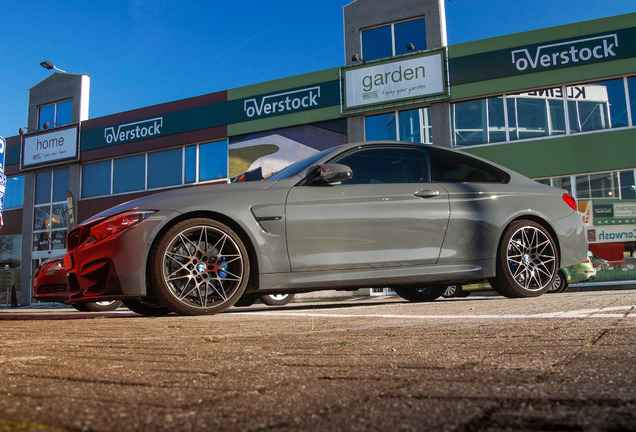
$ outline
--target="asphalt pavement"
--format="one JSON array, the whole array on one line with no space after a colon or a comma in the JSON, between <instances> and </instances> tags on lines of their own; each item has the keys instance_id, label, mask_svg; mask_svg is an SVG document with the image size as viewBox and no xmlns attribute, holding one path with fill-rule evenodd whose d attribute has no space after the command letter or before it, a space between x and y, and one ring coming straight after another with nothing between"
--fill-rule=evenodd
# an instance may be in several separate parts
<instances>
[{"instance_id":1,"label":"asphalt pavement","mask_svg":"<svg viewBox=\"0 0 636 432\"><path fill-rule=\"evenodd\" d=\"M636 430L636 369L633 362L636 343L636 287L627 285L571 291L527 299L506 299L492 294L411 304L396 297L296 302L283 307L251 306L212 316L146 318L123 309L106 313L83 313L67 307L0 308L0 431L317 431L623 431Z\"/></svg>"}]
</instances>

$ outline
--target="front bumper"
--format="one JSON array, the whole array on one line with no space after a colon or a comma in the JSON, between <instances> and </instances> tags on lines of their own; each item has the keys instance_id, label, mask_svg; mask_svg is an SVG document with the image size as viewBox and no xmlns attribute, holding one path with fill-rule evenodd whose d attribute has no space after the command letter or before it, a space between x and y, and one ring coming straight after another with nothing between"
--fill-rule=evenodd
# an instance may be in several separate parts
<instances>
[{"instance_id":1,"label":"front bumper","mask_svg":"<svg viewBox=\"0 0 636 432\"><path fill-rule=\"evenodd\" d=\"M147 234L158 221L143 220L134 226L118 234L94 243L86 241L74 247L70 252L65 255L64 260L70 291L69 303L82 302L88 300L97 301L135 297L147 297L146 284L146 262L150 245L146 240L150 237Z\"/></svg>"}]
</instances>

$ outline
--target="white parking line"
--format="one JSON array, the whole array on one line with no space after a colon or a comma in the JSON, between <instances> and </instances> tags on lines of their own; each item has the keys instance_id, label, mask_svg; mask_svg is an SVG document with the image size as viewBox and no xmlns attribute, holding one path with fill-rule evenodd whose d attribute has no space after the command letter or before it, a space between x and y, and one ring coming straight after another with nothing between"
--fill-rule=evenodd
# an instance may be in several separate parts
<instances>
[{"instance_id":1,"label":"white parking line","mask_svg":"<svg viewBox=\"0 0 636 432\"><path fill-rule=\"evenodd\" d=\"M314 311L310 312L289 312L281 310L251 312L256 315L277 316L320 317L347 318L378 318L401 319L436 320L477 320L481 319L492 320L503 320L549 318L622 318L627 317L636 318L636 313L632 313L636 305L629 306L611 307L596 309L590 309L533 314L503 314L499 315L493 314L481 315L477 314L471 315L412 315L390 314L347 314L323 313ZM614 311L625 311L622 313L607 313Z\"/></svg>"}]
</instances>

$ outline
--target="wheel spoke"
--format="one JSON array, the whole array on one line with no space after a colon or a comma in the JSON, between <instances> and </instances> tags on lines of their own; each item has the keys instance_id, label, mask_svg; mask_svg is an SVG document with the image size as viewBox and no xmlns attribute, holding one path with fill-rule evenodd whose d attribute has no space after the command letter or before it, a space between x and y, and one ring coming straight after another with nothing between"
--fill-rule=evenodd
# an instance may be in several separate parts
<instances>
[{"instance_id":1,"label":"wheel spoke","mask_svg":"<svg viewBox=\"0 0 636 432\"><path fill-rule=\"evenodd\" d=\"M512 278L522 287L529 290L538 290L543 288L549 283L556 271L556 255L552 241L540 229L530 226L526 226L521 228L512 235L508 244L507 255L508 267Z\"/></svg>"},{"instance_id":2,"label":"wheel spoke","mask_svg":"<svg viewBox=\"0 0 636 432\"><path fill-rule=\"evenodd\" d=\"M244 257L239 247L233 238L225 232L213 226L196 226L185 229L176 235L166 249L163 256L163 278L173 296L181 302L189 306L203 309L211 307L226 301L234 294L244 281Z\"/></svg>"}]
</instances>

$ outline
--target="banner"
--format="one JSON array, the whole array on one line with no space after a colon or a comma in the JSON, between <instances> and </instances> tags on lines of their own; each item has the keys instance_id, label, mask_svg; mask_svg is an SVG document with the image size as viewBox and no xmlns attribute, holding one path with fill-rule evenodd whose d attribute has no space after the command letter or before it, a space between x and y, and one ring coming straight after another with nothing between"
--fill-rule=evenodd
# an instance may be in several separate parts
<instances>
[{"instance_id":1,"label":"banner","mask_svg":"<svg viewBox=\"0 0 636 432\"><path fill-rule=\"evenodd\" d=\"M0 228L3 224L3 220L2 216L4 203L4 198L6 187L6 177L4 174L5 150L6 146L6 142L4 138L0 137Z\"/></svg>"},{"instance_id":2,"label":"banner","mask_svg":"<svg viewBox=\"0 0 636 432\"><path fill-rule=\"evenodd\" d=\"M22 168L26 167L77 158L78 130L77 126L72 127L58 128L42 133L30 134L24 138L22 157Z\"/></svg>"},{"instance_id":3,"label":"banner","mask_svg":"<svg viewBox=\"0 0 636 432\"><path fill-rule=\"evenodd\" d=\"M445 93L444 60L441 52L423 56L411 57L394 62L350 68L345 73L345 108L349 109L368 105L381 104L406 99L434 96Z\"/></svg>"}]
</instances>

